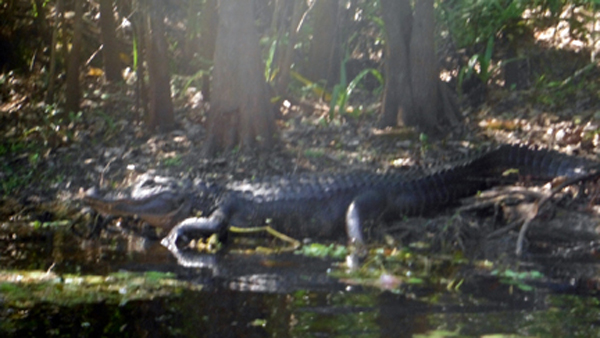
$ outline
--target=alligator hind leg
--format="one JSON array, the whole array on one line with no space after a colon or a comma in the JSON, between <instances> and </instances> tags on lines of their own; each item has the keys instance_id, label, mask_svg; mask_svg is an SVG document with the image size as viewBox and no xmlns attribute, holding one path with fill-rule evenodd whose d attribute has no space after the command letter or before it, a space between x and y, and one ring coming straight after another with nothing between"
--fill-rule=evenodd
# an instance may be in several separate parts
<instances>
[{"instance_id":1,"label":"alligator hind leg","mask_svg":"<svg viewBox=\"0 0 600 338\"><path fill-rule=\"evenodd\" d=\"M189 218L183 221L173 228L170 232L161 242L162 245L166 247L172 252L178 252L179 248L178 244L184 243L187 244L191 241L189 236L196 237L207 237L216 233L221 238L223 238L227 230L227 220L223 212L218 210L211 214L211 216L207 218L203 217Z\"/></svg>"}]
</instances>

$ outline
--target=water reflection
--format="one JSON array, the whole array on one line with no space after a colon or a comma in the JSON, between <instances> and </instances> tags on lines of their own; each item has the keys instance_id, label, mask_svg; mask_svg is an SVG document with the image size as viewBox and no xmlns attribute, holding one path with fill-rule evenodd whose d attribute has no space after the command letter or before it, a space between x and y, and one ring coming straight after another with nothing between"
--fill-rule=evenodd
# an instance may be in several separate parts
<instances>
[{"instance_id":1,"label":"water reflection","mask_svg":"<svg viewBox=\"0 0 600 338\"><path fill-rule=\"evenodd\" d=\"M479 276L473 271L461 271L467 278L458 290L448 290L437 284L403 285L391 292L370 287L345 285L327 273L334 261L291 254L270 255L222 253L217 255L203 255L182 252L182 256L175 257L158 243L136 236L107 236L87 241L62 230L22 231L5 230L0 236L0 261L3 269L46 270L51 266L56 273L106 274L117 271L159 271L175 273L178 278L203 286L199 292L183 288L170 296L122 303L98 302L90 301L68 306L38 300L24 307L0 303L0 336L91 336L198 337L276 337L299 336L335 337L344 336L370 337L478 336L497 334L510 334L522 336L599 336L600 301L592 295L559 294L545 284L528 293L488 276ZM597 274L597 264L589 262L589 274ZM0 282L0 300L6 296L7 289Z\"/></svg>"}]
</instances>

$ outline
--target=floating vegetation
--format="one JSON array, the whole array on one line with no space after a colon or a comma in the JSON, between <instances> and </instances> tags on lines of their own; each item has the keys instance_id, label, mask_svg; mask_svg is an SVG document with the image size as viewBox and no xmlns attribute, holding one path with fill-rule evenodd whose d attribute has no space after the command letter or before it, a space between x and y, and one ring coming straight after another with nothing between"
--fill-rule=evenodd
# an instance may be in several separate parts
<instances>
[{"instance_id":1,"label":"floating vegetation","mask_svg":"<svg viewBox=\"0 0 600 338\"><path fill-rule=\"evenodd\" d=\"M509 269L503 270L496 269L491 272L491 276L497 276L500 278L500 282L506 284L516 287L523 291L533 291L533 287L527 284L528 281L537 280L544 278L544 276L541 272L537 271L533 271L519 272Z\"/></svg>"},{"instance_id":2,"label":"floating vegetation","mask_svg":"<svg viewBox=\"0 0 600 338\"><path fill-rule=\"evenodd\" d=\"M345 246L337 244L331 244L327 245L319 243L313 243L306 245L302 246L300 249L295 251L295 253L309 257L317 257L321 258L330 257L338 259L342 259L348 254L348 250Z\"/></svg>"},{"instance_id":3,"label":"floating vegetation","mask_svg":"<svg viewBox=\"0 0 600 338\"><path fill-rule=\"evenodd\" d=\"M30 307L39 302L47 302L67 306L77 304L102 302L122 305L132 300L150 300L156 297L172 296L180 294L185 289L200 290L201 286L175 279L175 274L151 271L142 273L134 272L117 272L105 276L99 275L78 275L72 274L58 275L50 272L38 271L5 271L0 271L0 299L5 305L23 308Z\"/></svg>"},{"instance_id":4,"label":"floating vegetation","mask_svg":"<svg viewBox=\"0 0 600 338\"><path fill-rule=\"evenodd\" d=\"M443 255L425 256L417 254L408 248L386 248L380 247L371 249L360 268L356 270L350 270L343 268L332 269L329 274L346 284L368 286L399 293L403 293L407 287L416 285L425 286L441 286L445 289L452 292L459 290L464 281L464 277L459 271L469 264L461 255Z\"/></svg>"}]
</instances>

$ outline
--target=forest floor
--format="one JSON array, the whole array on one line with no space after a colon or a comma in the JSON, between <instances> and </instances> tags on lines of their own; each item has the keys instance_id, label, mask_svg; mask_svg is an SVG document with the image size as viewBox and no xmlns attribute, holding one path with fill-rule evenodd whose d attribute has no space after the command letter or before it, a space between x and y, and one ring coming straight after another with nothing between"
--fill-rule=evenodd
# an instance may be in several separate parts
<instances>
[{"instance_id":1,"label":"forest floor","mask_svg":"<svg viewBox=\"0 0 600 338\"><path fill-rule=\"evenodd\" d=\"M2 75L0 114L0 220L43 222L77 218L82 207L81 198L86 190L94 186L107 189L119 189L130 185L139 175L151 171L158 175L180 178L199 178L222 181L307 172L342 172L356 170L384 172L391 167L426 164L452 157L489 144L510 143L537 145L570 154L595 158L600 154L600 110L598 69L588 67L583 75L577 71L585 68L578 55L569 63L554 55L546 60L555 74L571 74L561 82L551 82L520 91L493 86L485 91L483 103L475 107L468 106L468 97L463 100L465 122L463 130L455 130L442 140L429 139L410 128L376 129L378 100L367 91L357 95L364 97L359 104L356 96L349 104L355 113L337 114L330 119L327 104L311 98L299 100L296 105L280 105L281 115L277 122L280 133L279 141L270 152L232 151L213 158L205 158L202 154L206 105L196 91L190 90L175 97L177 129L160 135L148 133L139 117L132 112L132 87L125 84L105 86L100 78L87 77L85 87L86 94L80 114L60 117L54 107L41 104L40 80L8 74ZM406 223L430 224L433 228L446 227L450 220L469 223L450 214L427 220L417 218ZM595 229L595 222L592 218L579 221L587 227L585 234ZM459 246L462 233L455 238L444 239ZM571 220L578 215L560 213Z\"/></svg>"}]
</instances>

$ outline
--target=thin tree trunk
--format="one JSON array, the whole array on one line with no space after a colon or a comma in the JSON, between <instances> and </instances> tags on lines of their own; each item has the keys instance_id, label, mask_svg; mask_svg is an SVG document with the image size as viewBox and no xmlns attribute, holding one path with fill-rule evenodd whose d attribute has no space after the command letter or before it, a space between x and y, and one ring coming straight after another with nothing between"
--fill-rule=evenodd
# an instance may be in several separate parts
<instances>
[{"instance_id":1,"label":"thin tree trunk","mask_svg":"<svg viewBox=\"0 0 600 338\"><path fill-rule=\"evenodd\" d=\"M278 81L278 87L280 92L286 92L289 85L291 67L294 61L294 46L295 46L298 34L299 25L306 7L306 2L294 0L294 4L291 21L289 29L288 42L279 65L280 73Z\"/></svg>"},{"instance_id":2,"label":"thin tree trunk","mask_svg":"<svg viewBox=\"0 0 600 338\"><path fill-rule=\"evenodd\" d=\"M150 96L149 97L149 113L147 117L147 125L149 130L169 131L174 128L174 116L170 90L169 61L167 54L167 46L164 27L164 9L162 0L152 0L150 11L150 20L147 47L148 55L147 59L148 63L149 83Z\"/></svg>"},{"instance_id":3,"label":"thin tree trunk","mask_svg":"<svg viewBox=\"0 0 600 338\"><path fill-rule=\"evenodd\" d=\"M136 118L139 120L143 120L145 116L149 115L147 92L145 82L146 66L145 58L146 42L150 39L147 38L149 26L148 24L149 18L148 7L146 4L134 3L132 1L132 7L138 7L129 11L134 13L130 19L135 42L134 47L137 58L134 62L136 76L135 95L135 106Z\"/></svg>"},{"instance_id":4,"label":"thin tree trunk","mask_svg":"<svg viewBox=\"0 0 600 338\"><path fill-rule=\"evenodd\" d=\"M56 13L55 23L53 28L50 49L50 57L49 64L50 62L48 77L48 88L45 99L46 104L50 104L54 103L54 95L56 80L56 68L57 60L56 47L58 39L58 32L60 24L62 20L63 15L63 11L62 0L57 0L55 9Z\"/></svg>"},{"instance_id":5,"label":"thin tree trunk","mask_svg":"<svg viewBox=\"0 0 600 338\"><path fill-rule=\"evenodd\" d=\"M183 48L183 55L182 59L188 61L183 65L180 66L182 72L188 75L192 75L196 73L198 69L195 63L189 62L189 60L197 59L196 56L201 47L201 32L202 34L201 25L201 13L203 13L202 5L203 1L197 0L187 2L187 15L185 29L185 38Z\"/></svg>"},{"instance_id":6,"label":"thin tree trunk","mask_svg":"<svg viewBox=\"0 0 600 338\"><path fill-rule=\"evenodd\" d=\"M202 78L202 94L205 101L210 101L210 75L209 73L210 67L208 63L213 60L215 52L215 46L217 34L218 21L217 0L206 0L203 6L201 16L201 34L199 55L202 63L202 68L205 72Z\"/></svg>"},{"instance_id":7,"label":"thin tree trunk","mask_svg":"<svg viewBox=\"0 0 600 338\"><path fill-rule=\"evenodd\" d=\"M37 12L37 15L34 20L36 25L43 36L43 41L48 42L50 35L48 34L49 28L48 30L48 25L46 19L46 10L44 6L44 1L42 0L34 0Z\"/></svg>"},{"instance_id":8,"label":"thin tree trunk","mask_svg":"<svg viewBox=\"0 0 600 338\"><path fill-rule=\"evenodd\" d=\"M313 11L315 18L313 38L310 50L307 73L307 77L314 81L325 80L330 84L337 81L337 77L339 76L340 54L339 46L337 42L339 1L337 0L315 0L316 2Z\"/></svg>"},{"instance_id":9,"label":"thin tree trunk","mask_svg":"<svg viewBox=\"0 0 600 338\"><path fill-rule=\"evenodd\" d=\"M104 63L105 79L110 82L120 81L122 79L121 75L120 62L118 55L118 50L115 29L115 22L113 8L113 0L100 0L100 24L102 41L103 45L102 52Z\"/></svg>"},{"instance_id":10,"label":"thin tree trunk","mask_svg":"<svg viewBox=\"0 0 600 338\"><path fill-rule=\"evenodd\" d=\"M79 77L80 75L81 53L82 33L83 0L74 0L75 12L75 16L74 21L72 46L68 57L66 81L66 96L65 109L64 113L75 112L79 112L81 94Z\"/></svg>"}]
</instances>

